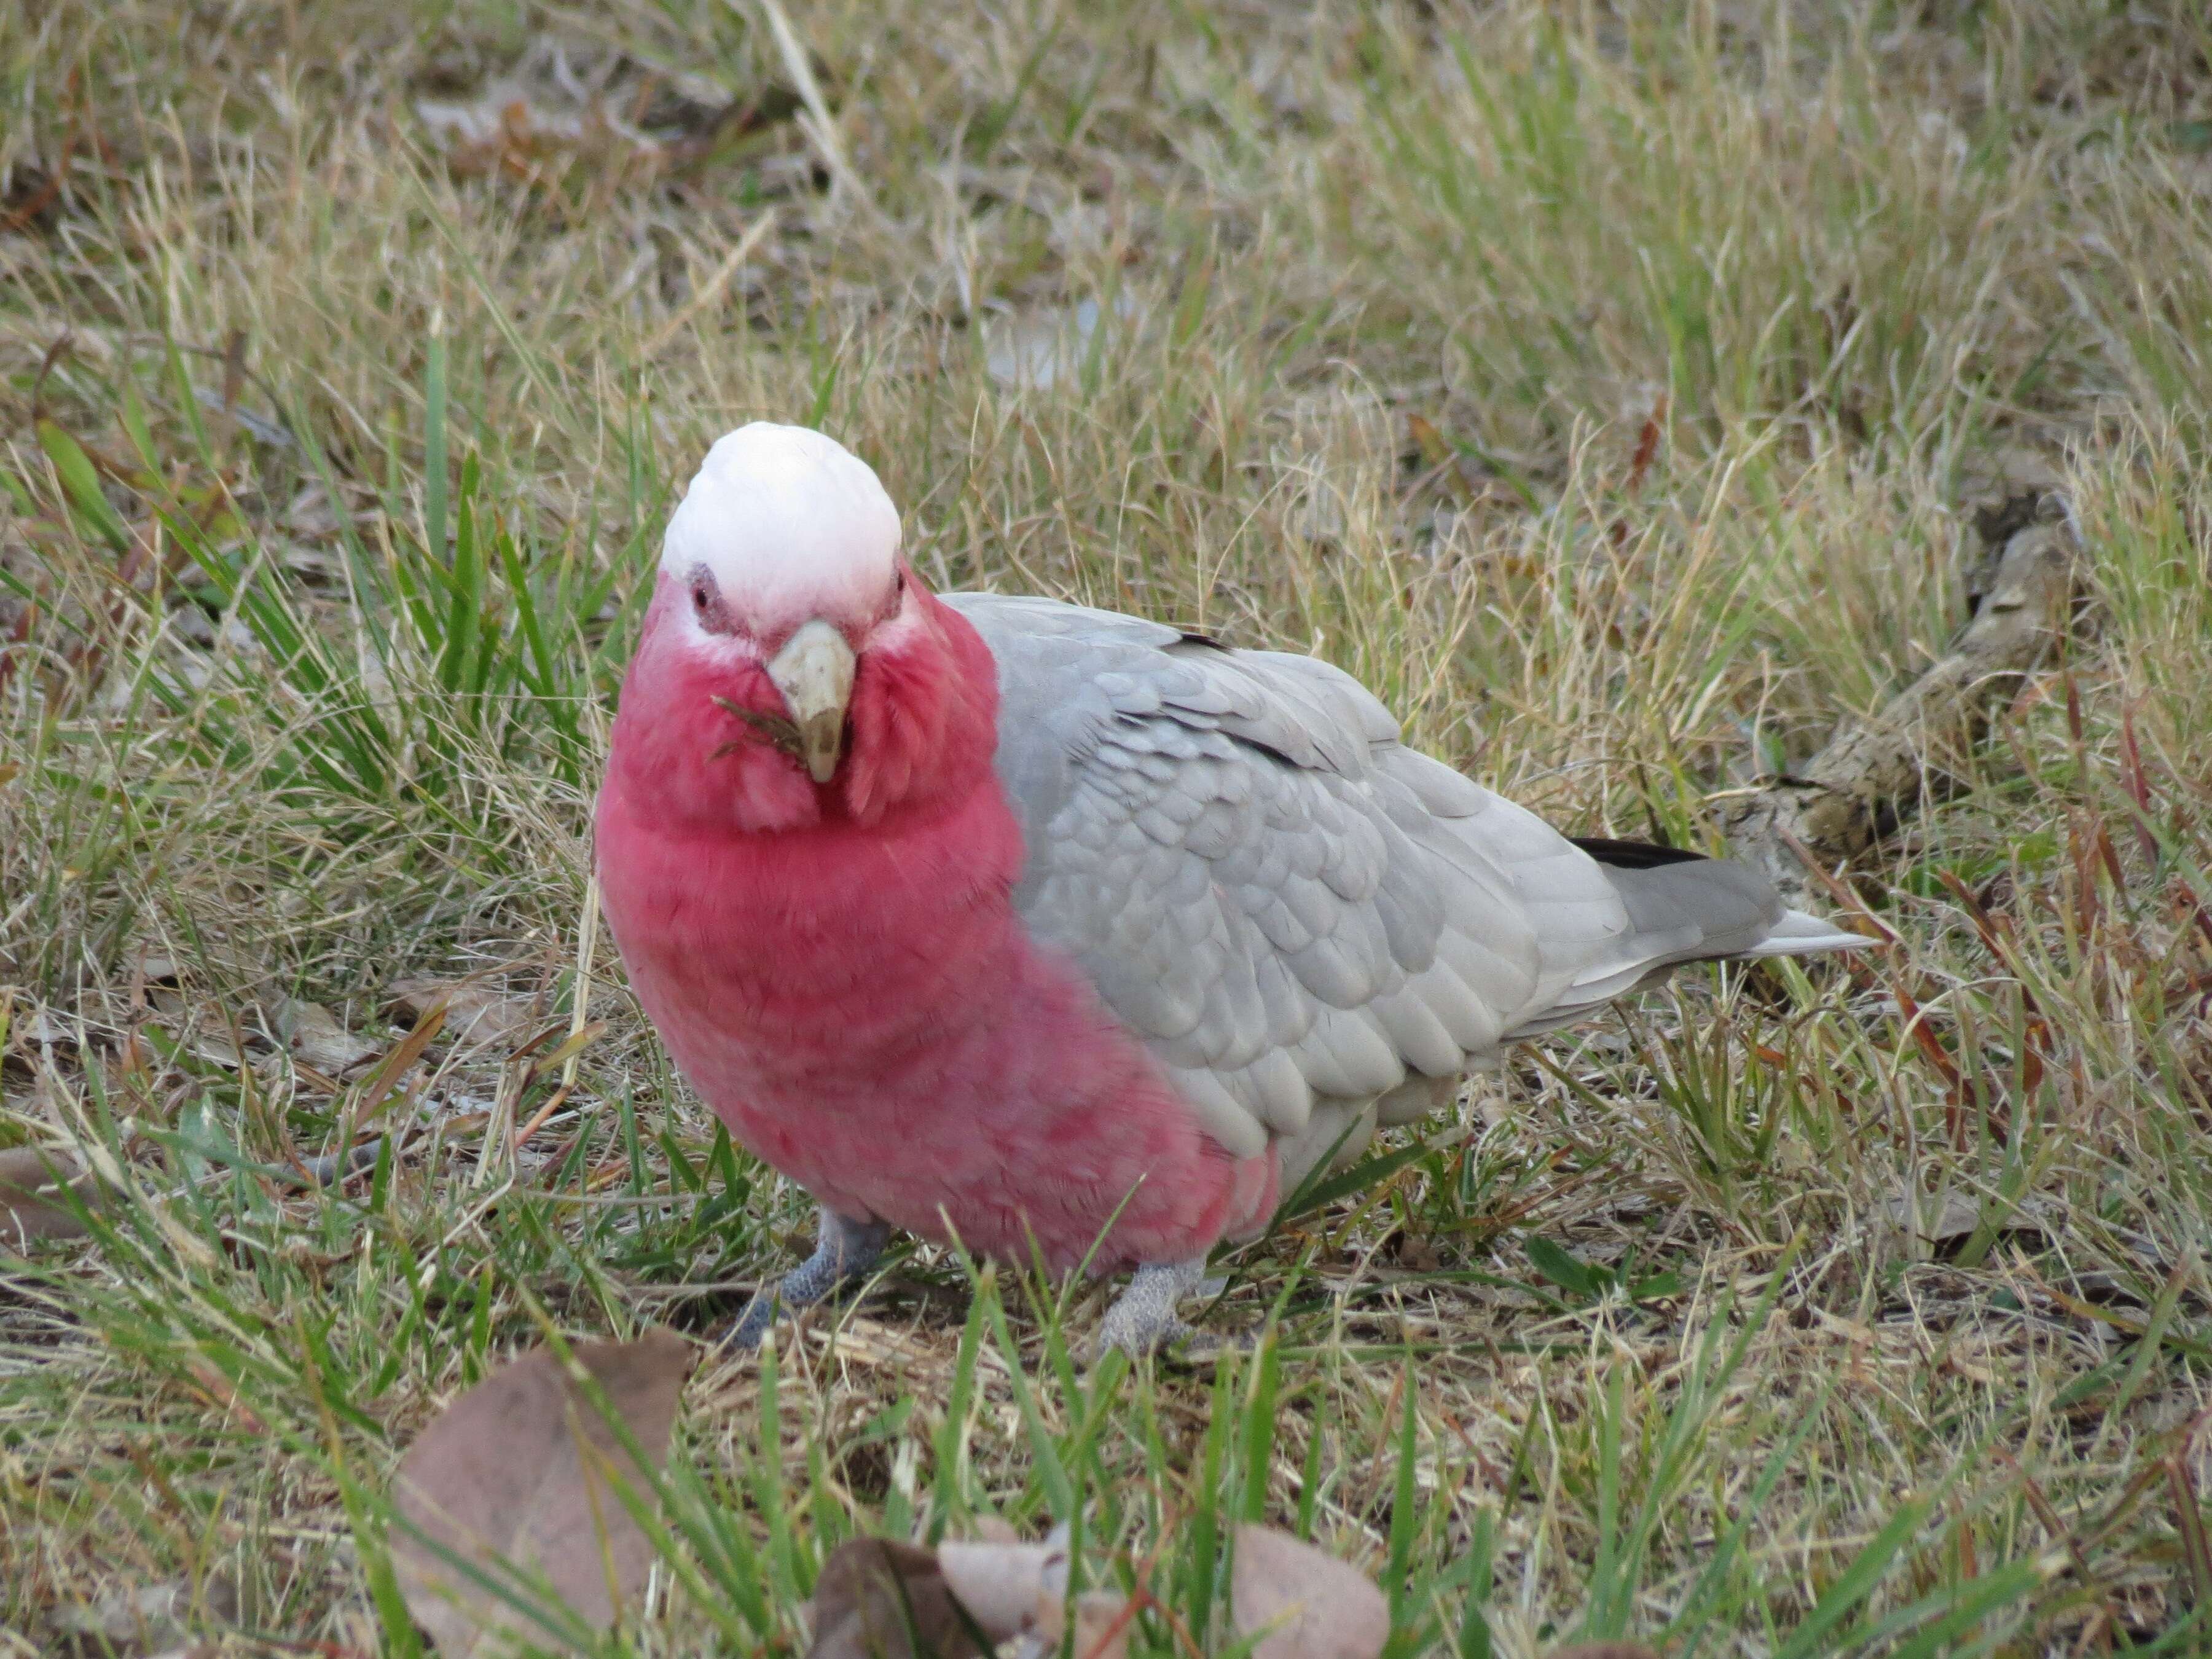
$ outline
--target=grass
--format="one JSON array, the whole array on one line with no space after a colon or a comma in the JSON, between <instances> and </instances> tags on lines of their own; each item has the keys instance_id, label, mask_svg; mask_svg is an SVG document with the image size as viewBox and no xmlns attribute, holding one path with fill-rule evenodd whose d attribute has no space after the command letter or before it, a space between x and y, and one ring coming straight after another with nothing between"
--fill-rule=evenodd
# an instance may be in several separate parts
<instances>
[{"instance_id":1,"label":"grass","mask_svg":"<svg viewBox=\"0 0 2212 1659\"><path fill-rule=\"evenodd\" d=\"M753 415L822 422L883 473L927 575L1084 598L1330 657L1384 694L1420 742L1575 830L1712 841L1715 807L1907 682L1961 623L1974 508L2031 482L2062 490L2090 560L2080 636L2012 705L1988 749L1851 879L1900 942L1863 968L1703 975L1530 1051L1443 1124L1235 1257L1217 1322L1267 1328L1258 1352L1200 1367L1078 1368L1099 1296L920 1253L766 1362L716 1360L692 1382L653 1596L617 1639L641 1654L795 1650L812 1573L844 1536L1075 1521L1086 1573L1150 1577L1140 1651L1222 1650L1218 1540L1241 1516L1290 1525L1376 1574L1407 1651L1534 1656L1571 1637L1635 1636L1679 1656L2194 1652L2212 1649L2204 1522L2212 857L2212 35L2192 8L2046 4L1299 9L1255 3L794 8L811 90L757 7L124 4L0 13L0 1144L79 1145L120 1184L84 1240L0 1257L0 1651L413 1650L390 1595L376 1495L400 1448L443 1400L539 1335L710 1328L802 1243L803 1202L726 1140L679 1084L586 931L589 794L660 520L711 436ZM545 94L551 40L660 144L538 116L457 149L417 110L518 71ZM474 975L516 1012L508 1041L405 1042L391 985ZM284 1039L300 1000L326 1007L385 1060L335 1078ZM371 1171L317 1190L295 1165L379 1124L410 1132ZM589 1021L573 1083L509 1049Z\"/></svg>"}]
</instances>

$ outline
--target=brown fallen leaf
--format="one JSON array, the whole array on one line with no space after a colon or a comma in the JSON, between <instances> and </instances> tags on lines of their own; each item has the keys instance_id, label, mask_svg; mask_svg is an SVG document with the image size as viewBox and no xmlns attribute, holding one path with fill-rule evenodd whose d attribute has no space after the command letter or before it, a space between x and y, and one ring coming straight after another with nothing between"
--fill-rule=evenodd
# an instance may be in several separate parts
<instances>
[{"instance_id":1,"label":"brown fallen leaf","mask_svg":"<svg viewBox=\"0 0 2212 1659\"><path fill-rule=\"evenodd\" d=\"M191 1603L189 1585L175 1582L108 1589L91 1602L58 1609L52 1618L52 1632L64 1639L51 1651L91 1659L91 1656L150 1655L165 1659L162 1650L177 1651L185 1635L184 1616Z\"/></svg>"},{"instance_id":2,"label":"brown fallen leaf","mask_svg":"<svg viewBox=\"0 0 2212 1659\"><path fill-rule=\"evenodd\" d=\"M1945 1191L1939 1204L1922 1200L1916 1188L1892 1197L1882 1205L1883 1212L1893 1224L1914 1233L1928 1243L1940 1245L1972 1235L1980 1220L1980 1207L1968 1197L1955 1191Z\"/></svg>"},{"instance_id":3,"label":"brown fallen leaf","mask_svg":"<svg viewBox=\"0 0 2212 1659\"><path fill-rule=\"evenodd\" d=\"M376 1059L380 1051L377 1044L347 1030L325 1006L288 997L278 1000L270 1011L274 1024L291 1054L299 1060L335 1080Z\"/></svg>"},{"instance_id":4,"label":"brown fallen leaf","mask_svg":"<svg viewBox=\"0 0 2212 1659\"><path fill-rule=\"evenodd\" d=\"M143 986L173 984L181 977L179 964L165 947L149 942L141 942L127 949L119 965L120 975L126 983L136 982Z\"/></svg>"},{"instance_id":5,"label":"brown fallen leaf","mask_svg":"<svg viewBox=\"0 0 2212 1659\"><path fill-rule=\"evenodd\" d=\"M442 1007L446 1013L444 1033L463 1050L518 1042L535 1021L530 1000L479 981L415 978L398 981L387 988L392 1005L410 1019L421 1020L433 1010Z\"/></svg>"},{"instance_id":6,"label":"brown fallen leaf","mask_svg":"<svg viewBox=\"0 0 2212 1659\"><path fill-rule=\"evenodd\" d=\"M1107 311L1094 299L1084 299L1072 307L1052 307L1017 316L995 318L986 326L986 373L1000 385L1018 390L1047 391L1081 371L1102 324L1133 325L1143 320L1135 298L1125 290Z\"/></svg>"},{"instance_id":7,"label":"brown fallen leaf","mask_svg":"<svg viewBox=\"0 0 2212 1659\"><path fill-rule=\"evenodd\" d=\"M991 1540L969 1542L949 1541L939 1545L936 1556L945 1581L955 1597L993 1640L1003 1640L1035 1626L1040 1600L1045 1595L1047 1563L1052 1553L1048 1545Z\"/></svg>"},{"instance_id":8,"label":"brown fallen leaf","mask_svg":"<svg viewBox=\"0 0 2212 1659\"><path fill-rule=\"evenodd\" d=\"M1355 1568L1280 1530L1247 1524L1237 1528L1231 1607L1237 1634L1247 1637L1267 1632L1252 1650L1252 1659L1376 1659L1387 1642L1390 1629L1388 1603L1381 1590Z\"/></svg>"},{"instance_id":9,"label":"brown fallen leaf","mask_svg":"<svg viewBox=\"0 0 2212 1659\"><path fill-rule=\"evenodd\" d=\"M148 988L145 1000L158 1020L185 1050L210 1065L232 1072L252 1064L252 1058L240 1042L252 1046L260 1036L246 1023L235 1020L229 1011L185 996L182 992L166 987Z\"/></svg>"},{"instance_id":10,"label":"brown fallen leaf","mask_svg":"<svg viewBox=\"0 0 2212 1659\"><path fill-rule=\"evenodd\" d=\"M532 168L576 161L654 169L704 155L725 126L742 131L788 114L796 100L759 98L741 109L712 81L664 70L586 41L540 38L506 71L471 88L451 85L444 89L471 96L417 98L414 112L432 137L442 144L455 171L465 173L497 170L526 176Z\"/></svg>"},{"instance_id":11,"label":"brown fallen leaf","mask_svg":"<svg viewBox=\"0 0 2212 1659\"><path fill-rule=\"evenodd\" d=\"M76 1044L76 1033L64 1024L58 1018L43 1006L33 1006L27 1010L15 1011L11 1008L6 1035L11 1042L19 1042L27 1048Z\"/></svg>"},{"instance_id":12,"label":"brown fallen leaf","mask_svg":"<svg viewBox=\"0 0 2212 1659\"><path fill-rule=\"evenodd\" d=\"M377 1066L364 1078L354 1109L356 1127L369 1123L442 1030L448 1012L443 1006L434 1005L416 1022L415 1027L386 1052Z\"/></svg>"},{"instance_id":13,"label":"brown fallen leaf","mask_svg":"<svg viewBox=\"0 0 2212 1659\"><path fill-rule=\"evenodd\" d=\"M66 1154L33 1147L19 1147L0 1152L0 1247L20 1248L32 1240L75 1238L88 1231L82 1221L61 1201L58 1190L64 1186L88 1204L97 1193L93 1176Z\"/></svg>"},{"instance_id":14,"label":"brown fallen leaf","mask_svg":"<svg viewBox=\"0 0 2212 1659\"><path fill-rule=\"evenodd\" d=\"M398 1513L445 1551L482 1565L501 1560L539 1572L575 1613L598 1629L612 1625L619 1601L642 1585L652 1559L651 1545L612 1489L611 1476L642 1490L644 1478L603 1419L550 1352L538 1349L508 1364L454 1401L410 1445L393 1479ZM696 1358L690 1344L671 1330L655 1329L633 1343L577 1345L574 1358L604 1389L609 1406L656 1464L665 1454L682 1388ZM392 1556L410 1613L434 1637L445 1659L459 1659L494 1632L525 1629L532 1643L561 1645L458 1571L432 1543L411 1534L393 1539Z\"/></svg>"},{"instance_id":15,"label":"brown fallen leaf","mask_svg":"<svg viewBox=\"0 0 2212 1659\"><path fill-rule=\"evenodd\" d=\"M1069 1612L1069 1528L1059 1525L1042 1544L1023 1544L1003 1522L979 1524L982 1540L940 1543L936 1557L946 1586L983 1633L996 1643L1020 1635L1023 1655L1060 1653ZM1073 1651L1078 1659L1123 1659L1133 1615L1127 1598L1109 1591L1096 1590L1078 1595L1071 1604L1075 1628Z\"/></svg>"},{"instance_id":16,"label":"brown fallen leaf","mask_svg":"<svg viewBox=\"0 0 2212 1659\"><path fill-rule=\"evenodd\" d=\"M1125 1659L1134 1615L1127 1599L1109 1590L1080 1592L1073 1600L1073 1641L1066 1650L1077 1659ZM1058 1595L1048 1592L1040 1600L1038 1628L1027 1640L1027 1650L1040 1656L1056 1656L1063 1651L1066 1621L1063 1613L1064 1588Z\"/></svg>"},{"instance_id":17,"label":"brown fallen leaf","mask_svg":"<svg viewBox=\"0 0 2212 1659\"><path fill-rule=\"evenodd\" d=\"M823 1565L811 1605L815 1636L808 1659L989 1659L992 1649L976 1638L946 1581L934 1552L886 1539L855 1539L841 1545Z\"/></svg>"}]
</instances>

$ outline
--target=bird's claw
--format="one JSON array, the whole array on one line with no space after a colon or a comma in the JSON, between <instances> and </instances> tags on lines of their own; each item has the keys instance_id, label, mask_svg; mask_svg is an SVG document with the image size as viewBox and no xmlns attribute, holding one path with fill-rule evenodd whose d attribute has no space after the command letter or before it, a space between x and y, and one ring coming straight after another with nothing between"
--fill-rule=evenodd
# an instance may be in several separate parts
<instances>
[{"instance_id":1,"label":"bird's claw","mask_svg":"<svg viewBox=\"0 0 2212 1659\"><path fill-rule=\"evenodd\" d=\"M742 1315L728 1327L720 1345L735 1352L749 1352L757 1349L765 1338L783 1304L776 1290L764 1287L756 1294Z\"/></svg>"},{"instance_id":2,"label":"bird's claw","mask_svg":"<svg viewBox=\"0 0 2212 1659\"><path fill-rule=\"evenodd\" d=\"M866 1278L889 1239L890 1227L880 1222L855 1222L825 1209L821 1211L817 1247L806 1261L784 1276L774 1287L763 1287L723 1337L722 1346L744 1353L758 1347L782 1310L796 1310L817 1304L843 1286Z\"/></svg>"},{"instance_id":3,"label":"bird's claw","mask_svg":"<svg viewBox=\"0 0 2212 1659\"><path fill-rule=\"evenodd\" d=\"M1093 1361L1102 1360L1108 1352L1118 1349L1133 1359L1152 1355L1198 1333L1180 1317L1176 1307L1181 1299L1202 1289L1206 1282L1204 1258L1191 1262L1140 1266L1127 1285L1109 1309L1097 1332Z\"/></svg>"}]
</instances>

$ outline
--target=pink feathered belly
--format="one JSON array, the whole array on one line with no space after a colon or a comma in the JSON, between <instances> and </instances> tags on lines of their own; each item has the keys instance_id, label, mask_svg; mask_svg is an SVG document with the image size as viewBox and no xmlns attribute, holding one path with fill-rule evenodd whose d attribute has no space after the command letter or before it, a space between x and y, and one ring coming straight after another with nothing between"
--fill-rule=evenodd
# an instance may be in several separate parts
<instances>
[{"instance_id":1,"label":"pink feathered belly","mask_svg":"<svg viewBox=\"0 0 2212 1659\"><path fill-rule=\"evenodd\" d=\"M1274 1151L1239 1161L1206 1134L1139 1041L1115 1021L1079 969L1028 939L1007 899L1007 858L975 859L1013 828L989 818L931 826L926 840L846 836L832 826L779 841L767 865L758 848L722 839L682 845L633 821L611 796L600 804L600 865L606 912L636 993L680 1069L743 1146L844 1216L872 1218L989 1257L1067 1270L1090 1258L1095 1272L1189 1260L1264 1224L1278 1198Z\"/></svg>"}]
</instances>

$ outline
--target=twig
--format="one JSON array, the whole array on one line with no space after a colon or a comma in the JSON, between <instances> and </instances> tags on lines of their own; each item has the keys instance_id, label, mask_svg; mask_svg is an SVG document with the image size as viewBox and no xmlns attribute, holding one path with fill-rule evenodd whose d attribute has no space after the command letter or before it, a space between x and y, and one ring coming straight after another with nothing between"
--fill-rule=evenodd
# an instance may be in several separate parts
<instances>
[{"instance_id":1,"label":"twig","mask_svg":"<svg viewBox=\"0 0 2212 1659\"><path fill-rule=\"evenodd\" d=\"M2174 1504L2182 1554L2192 1589L2192 1607L2201 1607L2212 1604L2212 1544L2208 1541L2193 1476L2184 1455L2178 1453L2165 1459L2163 1467Z\"/></svg>"},{"instance_id":2,"label":"twig","mask_svg":"<svg viewBox=\"0 0 2212 1659\"><path fill-rule=\"evenodd\" d=\"M739 269L775 227L775 211L770 208L755 220L707 281L659 328L641 349L641 361L650 362L696 317L716 302Z\"/></svg>"},{"instance_id":3,"label":"twig","mask_svg":"<svg viewBox=\"0 0 2212 1659\"><path fill-rule=\"evenodd\" d=\"M587 878L580 921L571 1018L567 1042L572 1049L562 1068L562 1091L572 1090L576 1080L581 1045L578 1041L586 1024L593 969L600 905L600 884L595 863Z\"/></svg>"},{"instance_id":4,"label":"twig","mask_svg":"<svg viewBox=\"0 0 2212 1659\"><path fill-rule=\"evenodd\" d=\"M833 191L847 191L871 213L880 217L881 212L844 153L841 132L830 111L803 45L799 42L779 0L757 0L786 70L805 108L807 118L800 124L811 137L831 179ZM733 9L740 9L738 0L728 0Z\"/></svg>"},{"instance_id":5,"label":"twig","mask_svg":"<svg viewBox=\"0 0 2212 1659\"><path fill-rule=\"evenodd\" d=\"M569 1097L571 1085L564 1082L554 1090L542 1106L515 1133L514 1148L519 1152L531 1139L567 1102Z\"/></svg>"},{"instance_id":6,"label":"twig","mask_svg":"<svg viewBox=\"0 0 2212 1659\"><path fill-rule=\"evenodd\" d=\"M1872 719L1850 721L1801 774L1782 777L1734 805L1723 819L1726 836L1739 854L1765 870L1788 898L1802 897L1808 886L1808 865L1831 868L1863 854L1918 805L1932 775L1966 756L1985 735L1996 712L2065 635L2073 609L2077 559L2071 532L2063 524L2038 522L2016 531L2005 540L1984 599L1949 651Z\"/></svg>"},{"instance_id":7,"label":"twig","mask_svg":"<svg viewBox=\"0 0 2212 1659\"><path fill-rule=\"evenodd\" d=\"M709 701L756 730L779 751L794 759L802 758L797 726L787 718L746 708L722 696L713 696ZM741 746L737 741L722 744L708 756L709 760L720 758Z\"/></svg>"}]
</instances>

